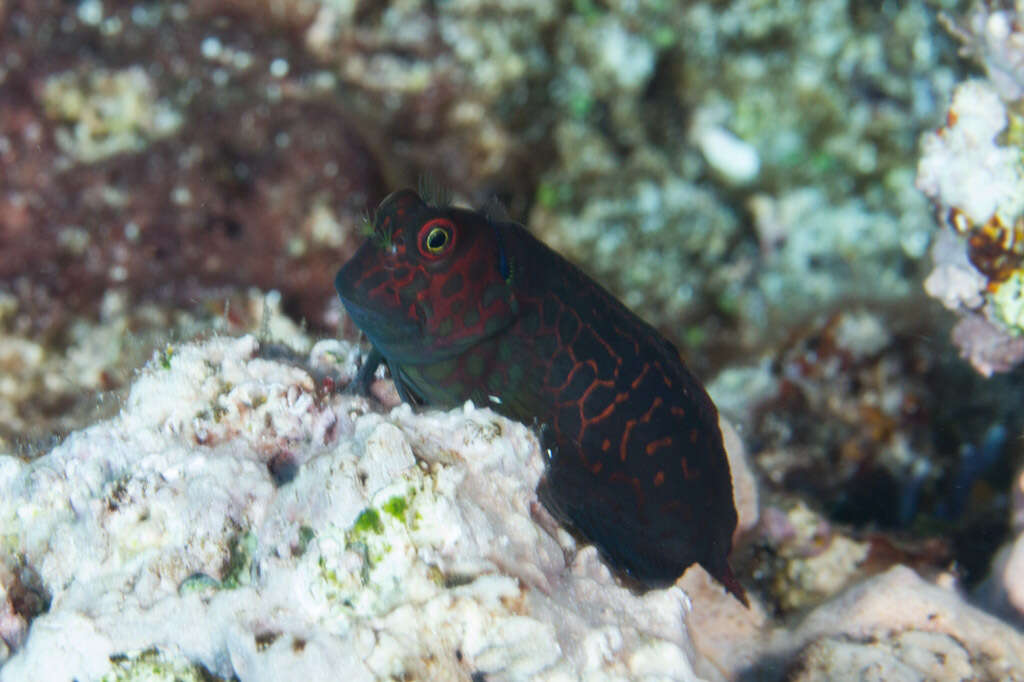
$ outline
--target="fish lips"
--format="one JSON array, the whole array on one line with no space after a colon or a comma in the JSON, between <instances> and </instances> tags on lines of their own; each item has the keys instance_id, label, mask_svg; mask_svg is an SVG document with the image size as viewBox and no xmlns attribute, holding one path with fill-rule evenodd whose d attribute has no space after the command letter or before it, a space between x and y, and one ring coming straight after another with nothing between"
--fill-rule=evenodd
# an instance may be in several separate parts
<instances>
[{"instance_id":1,"label":"fish lips","mask_svg":"<svg viewBox=\"0 0 1024 682\"><path fill-rule=\"evenodd\" d=\"M351 318L377 349L389 360L406 363L414 363L422 360L424 345L423 331L419 322L411 320L401 313L385 309L369 300L364 291L355 286L353 281L346 271L348 266L343 266L338 272L335 279L335 287L342 303Z\"/></svg>"}]
</instances>

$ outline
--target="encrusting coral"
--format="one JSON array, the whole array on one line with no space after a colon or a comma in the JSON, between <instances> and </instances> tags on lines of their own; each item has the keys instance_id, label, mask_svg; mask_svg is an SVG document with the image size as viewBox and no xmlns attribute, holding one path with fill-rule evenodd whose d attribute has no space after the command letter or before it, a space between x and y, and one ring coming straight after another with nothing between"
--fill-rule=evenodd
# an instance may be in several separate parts
<instances>
[{"instance_id":1,"label":"encrusting coral","mask_svg":"<svg viewBox=\"0 0 1024 682\"><path fill-rule=\"evenodd\" d=\"M999 11L979 2L961 24L949 23L953 31L964 43L963 51L982 62L989 80L973 79L958 84L943 127L923 137L923 153L918 166L917 186L936 203L940 219L949 227L932 245L934 268L925 283L926 291L960 316L952 335L954 343L975 368L984 375L1008 371L1024 359L1024 153L1024 121L1014 103L1024 90L1024 33L1021 29L1024 6Z\"/></svg>"}]
</instances>

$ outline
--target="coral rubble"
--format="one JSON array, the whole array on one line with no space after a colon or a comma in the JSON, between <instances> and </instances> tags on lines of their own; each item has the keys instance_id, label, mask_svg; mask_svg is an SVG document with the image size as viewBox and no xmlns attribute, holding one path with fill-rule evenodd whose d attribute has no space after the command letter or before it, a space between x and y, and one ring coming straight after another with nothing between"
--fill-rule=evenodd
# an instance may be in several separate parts
<instances>
[{"instance_id":1,"label":"coral rubble","mask_svg":"<svg viewBox=\"0 0 1024 682\"><path fill-rule=\"evenodd\" d=\"M918 136L933 125L956 77L951 38L939 27L934 6L923 2L869 4L835 0L807 3L728 2L660 3L582 3L561 24L555 57L558 69L550 88L557 111L551 137L556 157L543 170L529 224L569 256L576 259L699 361L705 353L739 352L762 343L767 330L790 325L806 314L852 299L894 302L916 292L917 263L934 229L927 202L912 186ZM608 59L617 59L619 77L609 76Z\"/></svg>"}]
</instances>

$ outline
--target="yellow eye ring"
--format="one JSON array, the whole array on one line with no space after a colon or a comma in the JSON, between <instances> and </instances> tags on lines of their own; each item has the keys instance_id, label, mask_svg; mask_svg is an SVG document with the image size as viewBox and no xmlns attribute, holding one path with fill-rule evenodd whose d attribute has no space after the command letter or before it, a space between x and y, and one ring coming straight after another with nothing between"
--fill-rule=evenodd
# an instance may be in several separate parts
<instances>
[{"instance_id":1,"label":"yellow eye ring","mask_svg":"<svg viewBox=\"0 0 1024 682\"><path fill-rule=\"evenodd\" d=\"M428 233L425 240L425 244L428 251L433 254L440 253L447 246L449 239L448 231L441 227L435 226Z\"/></svg>"},{"instance_id":2,"label":"yellow eye ring","mask_svg":"<svg viewBox=\"0 0 1024 682\"><path fill-rule=\"evenodd\" d=\"M418 236L420 253L425 257L433 259L439 258L453 247L455 240L454 224L446 218L437 218L428 222L421 227Z\"/></svg>"}]
</instances>

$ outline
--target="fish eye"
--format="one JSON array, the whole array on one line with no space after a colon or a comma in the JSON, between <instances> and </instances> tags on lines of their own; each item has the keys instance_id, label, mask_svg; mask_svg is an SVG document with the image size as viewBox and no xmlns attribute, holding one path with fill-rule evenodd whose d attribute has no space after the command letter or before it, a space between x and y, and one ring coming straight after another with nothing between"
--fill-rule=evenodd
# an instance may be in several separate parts
<instances>
[{"instance_id":1,"label":"fish eye","mask_svg":"<svg viewBox=\"0 0 1024 682\"><path fill-rule=\"evenodd\" d=\"M434 258L441 256L452 247L454 240L454 225L447 219L440 218L429 221L421 227L419 237L420 251L425 257Z\"/></svg>"},{"instance_id":2,"label":"fish eye","mask_svg":"<svg viewBox=\"0 0 1024 682\"><path fill-rule=\"evenodd\" d=\"M437 253L441 251L447 243L449 238L447 231L440 227L435 227L431 229L426 238L426 245L428 250L432 253Z\"/></svg>"}]
</instances>

